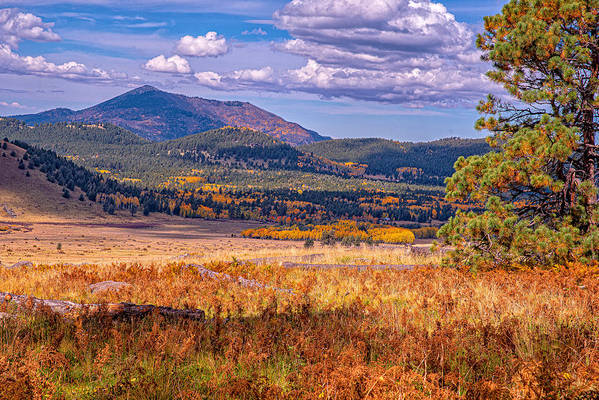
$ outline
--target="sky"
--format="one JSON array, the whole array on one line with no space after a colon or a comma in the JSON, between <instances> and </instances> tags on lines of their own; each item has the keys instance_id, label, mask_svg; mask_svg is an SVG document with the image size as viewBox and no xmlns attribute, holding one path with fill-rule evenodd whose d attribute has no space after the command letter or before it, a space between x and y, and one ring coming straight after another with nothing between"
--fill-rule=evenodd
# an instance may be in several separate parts
<instances>
[{"instance_id":1,"label":"sky","mask_svg":"<svg viewBox=\"0 0 599 400\"><path fill-rule=\"evenodd\" d=\"M83 109L147 83L170 92L213 99L247 101L326 136L337 138L354 137L381 137L401 141L425 141L448 137L483 137L484 133L474 131L475 105L489 93L498 91L484 75L490 66L481 61L475 45L476 35L483 30L483 16L498 13L505 1L489 0L270 0L0 0L0 115L28 114L59 107Z\"/></svg>"}]
</instances>

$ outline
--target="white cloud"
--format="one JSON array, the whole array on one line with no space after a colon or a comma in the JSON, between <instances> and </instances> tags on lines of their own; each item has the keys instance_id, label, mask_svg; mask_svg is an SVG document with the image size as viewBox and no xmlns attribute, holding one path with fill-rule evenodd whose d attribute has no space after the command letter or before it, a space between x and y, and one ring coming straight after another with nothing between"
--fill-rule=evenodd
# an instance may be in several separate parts
<instances>
[{"instance_id":1,"label":"white cloud","mask_svg":"<svg viewBox=\"0 0 599 400\"><path fill-rule=\"evenodd\" d=\"M19 42L23 40L31 40L44 42L55 41L60 41L59 35L52 31L53 23L45 23L38 17L32 14L20 12L15 9L0 9L0 42L5 43L14 49L18 47Z\"/></svg>"},{"instance_id":2,"label":"white cloud","mask_svg":"<svg viewBox=\"0 0 599 400\"><path fill-rule=\"evenodd\" d=\"M24 106L17 102L12 102L0 101L0 106L5 107L20 109L23 109L28 107Z\"/></svg>"},{"instance_id":3,"label":"white cloud","mask_svg":"<svg viewBox=\"0 0 599 400\"><path fill-rule=\"evenodd\" d=\"M431 106L454 106L476 100L480 94L480 87L485 85L485 77L481 74L473 74L467 77L459 71L450 69L428 69L413 68L400 71L392 71L324 66L313 60L309 60L304 67L287 72L285 81L287 89L312 93L327 97L347 97L362 100L395 103L400 103L414 107Z\"/></svg>"},{"instance_id":4,"label":"white cloud","mask_svg":"<svg viewBox=\"0 0 599 400\"><path fill-rule=\"evenodd\" d=\"M307 63L302 67L271 72L268 81L254 81L234 72L221 73L219 84L213 87L228 90L247 88L277 92L288 91L311 93L326 98L346 98L386 103L402 104L409 107L473 105L493 87L484 75L487 66L480 61L480 54L475 47L474 33L467 24L459 22L442 4L427 0L293 0L273 14L275 27L288 31L292 39L271 45L274 50L304 57Z\"/></svg>"},{"instance_id":5,"label":"white cloud","mask_svg":"<svg viewBox=\"0 0 599 400\"><path fill-rule=\"evenodd\" d=\"M78 62L70 61L59 64L48 61L44 56L22 56L15 52L20 42L24 40L30 40L42 42L57 41L61 40L60 36L52 31L53 23L43 23L42 19L32 14L21 12L15 9L0 9L0 73L4 73L20 75L28 75L59 78L77 81L84 81L105 83L117 81L124 81L128 80L127 74L90 67Z\"/></svg>"},{"instance_id":6,"label":"white cloud","mask_svg":"<svg viewBox=\"0 0 599 400\"><path fill-rule=\"evenodd\" d=\"M441 4L425 0L293 0L273 15L277 27L288 31L295 38L275 46L279 50L306 57L309 61L303 68L287 72L287 88L311 92L327 97L347 97L366 100L417 105L444 105L451 106L457 103L474 103L490 86L483 75L484 67L474 46L474 34L467 24L461 23Z\"/></svg>"},{"instance_id":7,"label":"white cloud","mask_svg":"<svg viewBox=\"0 0 599 400\"><path fill-rule=\"evenodd\" d=\"M241 90L245 89L256 90L271 90L275 87L280 87L280 83L276 81L273 75L274 72L272 68L267 66L261 69L251 69L237 70L229 73L221 74L211 71L197 73L194 75L200 85L214 89L227 90Z\"/></svg>"},{"instance_id":8,"label":"white cloud","mask_svg":"<svg viewBox=\"0 0 599 400\"><path fill-rule=\"evenodd\" d=\"M190 74L192 70L187 60L184 58L177 55L167 58L163 54L150 60L144 65L144 69L151 71L157 72L161 72L177 74Z\"/></svg>"},{"instance_id":9,"label":"white cloud","mask_svg":"<svg viewBox=\"0 0 599 400\"><path fill-rule=\"evenodd\" d=\"M222 76L215 72L209 71L204 72L200 72L195 74L194 75L200 85L212 88L222 88Z\"/></svg>"},{"instance_id":10,"label":"white cloud","mask_svg":"<svg viewBox=\"0 0 599 400\"><path fill-rule=\"evenodd\" d=\"M130 28L157 28L169 26L167 22L142 22L144 23L131 24L125 25L125 27Z\"/></svg>"},{"instance_id":11,"label":"white cloud","mask_svg":"<svg viewBox=\"0 0 599 400\"><path fill-rule=\"evenodd\" d=\"M231 74L231 78L237 80L245 81L262 82L271 82L273 78L273 69L267 66L267 67L260 69L248 69L235 71Z\"/></svg>"},{"instance_id":12,"label":"white cloud","mask_svg":"<svg viewBox=\"0 0 599 400\"><path fill-rule=\"evenodd\" d=\"M204 36L193 37L188 35L181 38L178 43L176 49L177 54L181 55L199 57L217 57L225 54L229 52L229 46L225 38L215 32L209 32Z\"/></svg>"},{"instance_id":13,"label":"white cloud","mask_svg":"<svg viewBox=\"0 0 599 400\"><path fill-rule=\"evenodd\" d=\"M21 75L30 75L61 78L70 80L83 81L108 82L127 79L127 75L123 73L113 72L106 71L98 68L90 68L83 64L72 61L61 64L56 64L48 61L42 56L33 57L29 56L21 56L13 52L11 48L6 44L0 44L0 73L9 73Z\"/></svg>"},{"instance_id":14,"label":"white cloud","mask_svg":"<svg viewBox=\"0 0 599 400\"><path fill-rule=\"evenodd\" d=\"M242 32L242 35L247 35L266 36L267 34L267 32L260 28L261 27L250 30L246 30Z\"/></svg>"}]
</instances>

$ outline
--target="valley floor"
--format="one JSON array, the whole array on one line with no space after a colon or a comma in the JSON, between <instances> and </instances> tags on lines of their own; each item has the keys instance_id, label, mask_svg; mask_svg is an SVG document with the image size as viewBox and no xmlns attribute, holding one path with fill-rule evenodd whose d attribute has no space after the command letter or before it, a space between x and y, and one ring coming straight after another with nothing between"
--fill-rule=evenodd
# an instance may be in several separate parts
<instances>
[{"instance_id":1,"label":"valley floor","mask_svg":"<svg viewBox=\"0 0 599 400\"><path fill-rule=\"evenodd\" d=\"M469 273L439 268L440 255L403 246L305 247L303 242L269 241L232 237L252 223L191 220L152 215L149 219L120 217L20 222L6 218L0 225L12 227L0 233L0 259L6 267L20 260L34 263L14 268L0 268L0 292L88 304L150 304L184 310L203 310L206 318L201 321L167 318L157 313L141 318L117 317L89 311L62 317L26 301L18 305L10 295L0 299L0 399L14 399L491 399L596 399L599 393L599 272L591 267L544 271ZM96 283L120 282L113 290L96 290Z\"/></svg>"}]
</instances>

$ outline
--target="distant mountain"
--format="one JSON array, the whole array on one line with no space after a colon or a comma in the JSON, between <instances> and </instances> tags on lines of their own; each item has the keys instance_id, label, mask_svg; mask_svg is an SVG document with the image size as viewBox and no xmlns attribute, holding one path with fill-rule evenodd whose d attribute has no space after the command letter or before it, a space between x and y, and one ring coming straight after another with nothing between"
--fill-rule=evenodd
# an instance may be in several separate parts
<instances>
[{"instance_id":1,"label":"distant mountain","mask_svg":"<svg viewBox=\"0 0 599 400\"><path fill-rule=\"evenodd\" d=\"M366 175L378 176L420 183L438 185L443 184L445 177L451 176L454 171L453 165L460 156L466 157L486 153L492 150L484 139L472 139L450 138L424 143L398 142L390 140L373 138L365 139L341 139L325 141L302 146L298 148L309 154L342 163L353 163L362 164Z\"/></svg>"},{"instance_id":2,"label":"distant mountain","mask_svg":"<svg viewBox=\"0 0 599 400\"><path fill-rule=\"evenodd\" d=\"M294 145L307 144L329 139L299 125L285 120L278 116L246 102L230 101L225 102L175 94L159 90L151 86L143 86L92 107L78 111L62 108L47 111L36 114L20 115L12 117L30 124L65 122L83 122L88 124L109 123L129 130L144 138L153 141L164 141L228 126L254 129L287 143Z\"/></svg>"}]
</instances>

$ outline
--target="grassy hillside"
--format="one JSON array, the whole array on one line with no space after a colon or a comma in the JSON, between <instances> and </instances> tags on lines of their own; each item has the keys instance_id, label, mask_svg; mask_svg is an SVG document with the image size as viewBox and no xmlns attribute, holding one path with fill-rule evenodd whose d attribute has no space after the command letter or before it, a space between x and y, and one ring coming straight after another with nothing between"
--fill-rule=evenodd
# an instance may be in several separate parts
<instances>
[{"instance_id":1,"label":"grassy hillside","mask_svg":"<svg viewBox=\"0 0 599 400\"><path fill-rule=\"evenodd\" d=\"M299 147L302 151L338 162L366 164L365 170L367 175L381 175L406 181L438 185L443 183L444 178L453 174L453 165L460 156L468 156L487 153L491 149L483 139L469 139L449 138L426 143L419 143L399 142L383 139L342 139L319 142Z\"/></svg>"},{"instance_id":2,"label":"grassy hillside","mask_svg":"<svg viewBox=\"0 0 599 400\"><path fill-rule=\"evenodd\" d=\"M78 197L83 193L79 188L74 187L68 198L63 197L63 187L47 180L46 175L37 169L27 167L29 163L25 154L25 150L10 143L6 143L6 149L0 149L0 220L9 221L13 220L21 222L26 221L34 221L50 217L54 219L77 218L88 218L106 215L98 204L86 200L81 202ZM19 168L21 161L23 169Z\"/></svg>"}]
</instances>

